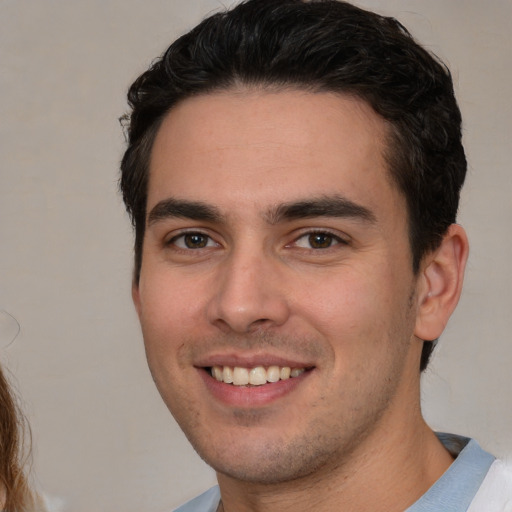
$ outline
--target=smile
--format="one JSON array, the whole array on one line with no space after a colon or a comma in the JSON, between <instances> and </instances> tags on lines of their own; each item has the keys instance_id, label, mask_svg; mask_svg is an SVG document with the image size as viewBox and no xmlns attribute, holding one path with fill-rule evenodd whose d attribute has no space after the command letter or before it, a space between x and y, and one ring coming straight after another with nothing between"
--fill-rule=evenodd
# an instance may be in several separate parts
<instances>
[{"instance_id":1,"label":"smile","mask_svg":"<svg viewBox=\"0 0 512 512\"><path fill-rule=\"evenodd\" d=\"M224 366L213 366L210 370L211 376L220 382L227 384L231 384L235 386L260 386L269 383L274 383L279 381L297 377L305 372L307 368L295 368L275 366L270 366L266 368L262 366L258 366L251 368Z\"/></svg>"}]
</instances>

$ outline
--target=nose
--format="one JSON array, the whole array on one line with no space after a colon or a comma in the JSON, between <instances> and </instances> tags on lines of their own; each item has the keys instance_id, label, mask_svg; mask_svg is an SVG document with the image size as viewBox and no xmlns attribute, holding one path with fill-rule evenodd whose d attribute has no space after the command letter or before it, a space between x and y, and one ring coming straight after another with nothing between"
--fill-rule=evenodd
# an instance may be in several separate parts
<instances>
[{"instance_id":1,"label":"nose","mask_svg":"<svg viewBox=\"0 0 512 512\"><path fill-rule=\"evenodd\" d=\"M223 264L216 278L216 284L208 308L209 321L225 332L247 333L262 328L276 327L285 323L289 316L289 308L285 290L285 283L278 269L279 263L264 255L244 254L237 253L230 256Z\"/></svg>"}]
</instances>

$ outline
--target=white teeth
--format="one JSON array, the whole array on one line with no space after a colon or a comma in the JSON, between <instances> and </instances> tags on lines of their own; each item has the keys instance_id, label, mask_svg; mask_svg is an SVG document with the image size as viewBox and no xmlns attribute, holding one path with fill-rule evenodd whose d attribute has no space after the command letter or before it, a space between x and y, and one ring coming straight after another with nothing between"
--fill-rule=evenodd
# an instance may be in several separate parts
<instances>
[{"instance_id":1,"label":"white teeth","mask_svg":"<svg viewBox=\"0 0 512 512\"><path fill-rule=\"evenodd\" d=\"M249 384L249 373L248 369L239 367L235 367L233 373L233 384L236 385L245 385Z\"/></svg>"},{"instance_id":2,"label":"white teeth","mask_svg":"<svg viewBox=\"0 0 512 512\"><path fill-rule=\"evenodd\" d=\"M280 380L280 370L278 366L272 366L268 368L266 377L267 381L272 383Z\"/></svg>"},{"instance_id":3,"label":"white teeth","mask_svg":"<svg viewBox=\"0 0 512 512\"><path fill-rule=\"evenodd\" d=\"M290 367L282 367L280 370L280 378L281 380L285 380L290 378L291 371Z\"/></svg>"},{"instance_id":4,"label":"white teeth","mask_svg":"<svg viewBox=\"0 0 512 512\"><path fill-rule=\"evenodd\" d=\"M216 366L212 368L212 374L215 379L219 381L223 381L223 371L221 367Z\"/></svg>"},{"instance_id":5,"label":"white teeth","mask_svg":"<svg viewBox=\"0 0 512 512\"><path fill-rule=\"evenodd\" d=\"M228 383L233 383L233 368L226 366L224 367L223 368L222 373L223 379L222 377L223 382Z\"/></svg>"},{"instance_id":6,"label":"white teeth","mask_svg":"<svg viewBox=\"0 0 512 512\"><path fill-rule=\"evenodd\" d=\"M266 384L267 380L267 374L266 369L260 366L254 368L249 371L249 383L252 385L261 385Z\"/></svg>"},{"instance_id":7,"label":"white teeth","mask_svg":"<svg viewBox=\"0 0 512 512\"><path fill-rule=\"evenodd\" d=\"M211 374L217 381L238 386L243 386L250 385L257 386L297 377L305 372L305 368L296 368L273 366L267 368L260 366L252 368L222 366L213 366L211 369Z\"/></svg>"},{"instance_id":8,"label":"white teeth","mask_svg":"<svg viewBox=\"0 0 512 512\"><path fill-rule=\"evenodd\" d=\"M303 373L304 373L305 369L303 368L293 368L291 371L290 376L293 377L297 377Z\"/></svg>"}]
</instances>

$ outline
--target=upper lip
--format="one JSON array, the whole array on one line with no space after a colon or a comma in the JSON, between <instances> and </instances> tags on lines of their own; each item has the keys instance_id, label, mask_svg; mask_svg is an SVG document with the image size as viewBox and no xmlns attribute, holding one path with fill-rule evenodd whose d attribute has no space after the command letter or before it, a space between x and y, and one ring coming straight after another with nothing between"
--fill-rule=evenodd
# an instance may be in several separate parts
<instances>
[{"instance_id":1,"label":"upper lip","mask_svg":"<svg viewBox=\"0 0 512 512\"><path fill-rule=\"evenodd\" d=\"M251 354L221 353L204 356L195 361L194 366L199 367L226 366L248 368L254 368L259 366L266 367L274 366L296 368L312 368L314 364L285 356L269 354Z\"/></svg>"}]
</instances>

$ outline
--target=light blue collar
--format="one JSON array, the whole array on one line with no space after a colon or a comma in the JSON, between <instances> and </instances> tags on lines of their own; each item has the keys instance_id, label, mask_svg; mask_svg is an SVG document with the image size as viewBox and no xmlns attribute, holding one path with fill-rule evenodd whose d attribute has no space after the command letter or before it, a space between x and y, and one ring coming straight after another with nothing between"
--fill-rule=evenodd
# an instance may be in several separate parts
<instances>
[{"instance_id":1,"label":"light blue collar","mask_svg":"<svg viewBox=\"0 0 512 512\"><path fill-rule=\"evenodd\" d=\"M216 512L220 501L220 491L217 485L178 508L173 512Z\"/></svg>"},{"instance_id":2,"label":"light blue collar","mask_svg":"<svg viewBox=\"0 0 512 512\"><path fill-rule=\"evenodd\" d=\"M434 511L451 512L466 512L470 504L481 485L487 473L495 458L481 448L475 440L450 434L438 433L438 437L445 447L456 459L448 469L420 499L404 512L430 512Z\"/></svg>"},{"instance_id":3,"label":"light blue collar","mask_svg":"<svg viewBox=\"0 0 512 512\"><path fill-rule=\"evenodd\" d=\"M437 436L446 448L456 459L442 476L418 501L404 512L430 512L434 511L451 512L466 512L495 458L480 448L477 442L468 438L450 434L438 433ZM220 499L220 489L216 486L174 511L177 512L216 512Z\"/></svg>"}]
</instances>

